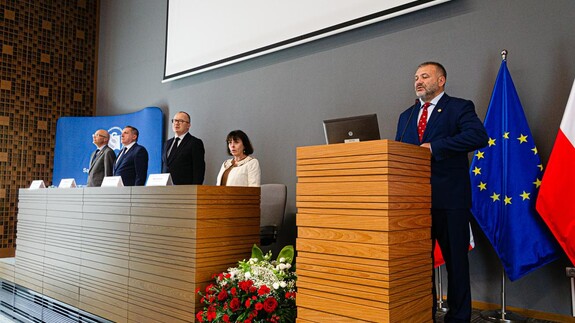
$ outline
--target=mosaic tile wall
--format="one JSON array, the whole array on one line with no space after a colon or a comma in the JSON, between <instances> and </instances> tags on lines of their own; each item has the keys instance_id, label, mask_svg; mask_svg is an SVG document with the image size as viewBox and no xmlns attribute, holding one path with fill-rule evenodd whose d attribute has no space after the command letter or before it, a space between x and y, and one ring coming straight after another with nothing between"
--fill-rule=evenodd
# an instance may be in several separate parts
<instances>
[{"instance_id":1,"label":"mosaic tile wall","mask_svg":"<svg viewBox=\"0 0 575 323\"><path fill-rule=\"evenodd\" d=\"M18 193L19 188L26 187L35 179L42 179L49 186L52 177L56 124L58 118L62 116L80 116L93 115L95 110L95 90L97 54L98 0L0 0L0 227L0 257L10 257L14 255Z\"/></svg>"}]
</instances>

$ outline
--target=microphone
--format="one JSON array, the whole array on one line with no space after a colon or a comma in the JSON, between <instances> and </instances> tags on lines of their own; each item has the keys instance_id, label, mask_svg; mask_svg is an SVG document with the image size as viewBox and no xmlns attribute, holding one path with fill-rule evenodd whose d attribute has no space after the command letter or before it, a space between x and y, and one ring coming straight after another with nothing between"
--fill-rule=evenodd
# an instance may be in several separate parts
<instances>
[{"instance_id":1,"label":"microphone","mask_svg":"<svg viewBox=\"0 0 575 323\"><path fill-rule=\"evenodd\" d=\"M408 126L414 112L416 110L415 107L419 101L419 99L415 99L415 102L411 112L404 128L402 132L400 137L399 142L402 142L402 140Z\"/></svg>"}]
</instances>

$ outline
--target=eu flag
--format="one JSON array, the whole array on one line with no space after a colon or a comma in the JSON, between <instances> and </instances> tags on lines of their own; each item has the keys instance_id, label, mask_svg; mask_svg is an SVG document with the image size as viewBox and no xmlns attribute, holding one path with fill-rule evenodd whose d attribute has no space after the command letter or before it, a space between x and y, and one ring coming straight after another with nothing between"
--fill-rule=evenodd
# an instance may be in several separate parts
<instances>
[{"instance_id":1,"label":"eu flag","mask_svg":"<svg viewBox=\"0 0 575 323\"><path fill-rule=\"evenodd\" d=\"M493 246L501 261L507 275L512 282L528 273L557 259L560 253L557 243L535 209L536 196L541 182L543 167L518 96L504 59L503 59L496 80L484 124L489 136L488 146L475 152L470 170L473 196L472 213Z\"/></svg>"}]
</instances>

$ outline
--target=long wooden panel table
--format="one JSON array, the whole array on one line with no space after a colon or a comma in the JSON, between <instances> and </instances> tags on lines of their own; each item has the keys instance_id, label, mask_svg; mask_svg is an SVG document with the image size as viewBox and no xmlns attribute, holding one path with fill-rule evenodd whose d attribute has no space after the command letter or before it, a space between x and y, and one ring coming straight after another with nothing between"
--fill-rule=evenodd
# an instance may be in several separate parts
<instances>
[{"instance_id":1,"label":"long wooden panel table","mask_svg":"<svg viewBox=\"0 0 575 323\"><path fill-rule=\"evenodd\" d=\"M260 205L260 188L201 186L158 187L91 188L20 190L16 257L13 276L3 275L5 279L83 310L116 322L194 322L198 303L195 297L195 289L206 284L214 273L223 271L250 256L251 246L259 243Z\"/></svg>"}]
</instances>

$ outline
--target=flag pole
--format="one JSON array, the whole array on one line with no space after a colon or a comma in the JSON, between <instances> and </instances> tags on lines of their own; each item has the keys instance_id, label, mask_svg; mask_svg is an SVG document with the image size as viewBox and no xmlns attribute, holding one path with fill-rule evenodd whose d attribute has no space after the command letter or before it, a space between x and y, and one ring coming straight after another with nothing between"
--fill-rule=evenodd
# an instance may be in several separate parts
<instances>
[{"instance_id":1,"label":"flag pole","mask_svg":"<svg viewBox=\"0 0 575 323\"><path fill-rule=\"evenodd\" d=\"M571 288L572 312L572 316L575 317L575 267L566 267L566 276L570 278Z\"/></svg>"},{"instance_id":2,"label":"flag pole","mask_svg":"<svg viewBox=\"0 0 575 323\"><path fill-rule=\"evenodd\" d=\"M486 310L481 312L480 315L484 320L491 322L513 323L518 322L526 322L527 319L517 314L510 312L506 311L505 293L506 287L505 288L506 276L503 268L502 267L501 296L501 310Z\"/></svg>"},{"instance_id":3,"label":"flag pole","mask_svg":"<svg viewBox=\"0 0 575 323\"><path fill-rule=\"evenodd\" d=\"M437 294L438 296L436 308L438 312L446 313L448 309L445 305L446 305L443 299L444 297L443 293L442 280L442 269L443 265L439 265L435 270L437 286L436 285Z\"/></svg>"},{"instance_id":4,"label":"flag pole","mask_svg":"<svg viewBox=\"0 0 575 323\"><path fill-rule=\"evenodd\" d=\"M491 322L501 322L510 323L521 322L525 322L528 320L521 316L511 312L506 312L506 275L503 266L501 266L501 310L491 310L481 311L480 316L485 320ZM508 53L507 49L503 49L500 53L503 61L506 61Z\"/></svg>"}]
</instances>

